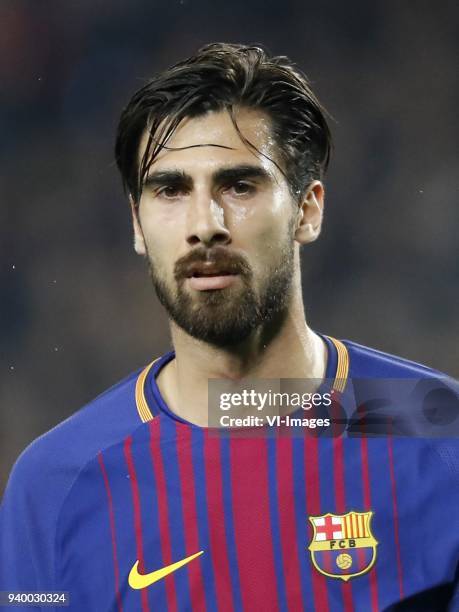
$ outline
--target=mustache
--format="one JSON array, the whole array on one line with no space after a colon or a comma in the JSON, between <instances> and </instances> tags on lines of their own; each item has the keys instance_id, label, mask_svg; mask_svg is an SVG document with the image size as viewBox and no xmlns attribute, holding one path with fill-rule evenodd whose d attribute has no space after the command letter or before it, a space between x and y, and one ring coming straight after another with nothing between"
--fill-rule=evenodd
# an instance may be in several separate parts
<instances>
[{"instance_id":1,"label":"mustache","mask_svg":"<svg viewBox=\"0 0 459 612\"><path fill-rule=\"evenodd\" d=\"M229 251L227 247L219 246L209 248L198 247L178 260L174 266L174 276L176 280L183 280L191 275L193 267L198 263L202 263L206 262L211 263L220 269L230 274L237 274L247 277L252 277L252 270L249 264L242 255Z\"/></svg>"}]
</instances>

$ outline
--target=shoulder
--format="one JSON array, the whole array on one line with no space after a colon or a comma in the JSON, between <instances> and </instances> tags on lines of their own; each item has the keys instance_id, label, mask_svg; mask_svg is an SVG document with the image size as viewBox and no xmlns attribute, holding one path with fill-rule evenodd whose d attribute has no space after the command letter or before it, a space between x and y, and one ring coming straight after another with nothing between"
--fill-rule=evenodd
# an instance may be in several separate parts
<instances>
[{"instance_id":1,"label":"shoulder","mask_svg":"<svg viewBox=\"0 0 459 612\"><path fill-rule=\"evenodd\" d=\"M373 393L382 391L389 401L397 400L403 406L405 414L415 406L418 410L422 410L423 417L428 428L441 417L446 419L443 424L457 422L453 431L459 433L459 382L447 374L435 369L413 361L364 346L348 340L342 340L341 343L346 347L348 363L347 377L355 394L368 398ZM430 436L435 432L428 430Z\"/></svg>"},{"instance_id":2,"label":"shoulder","mask_svg":"<svg viewBox=\"0 0 459 612\"><path fill-rule=\"evenodd\" d=\"M97 453L117 443L140 425L141 421L136 407L135 390L139 372L135 372L102 394L64 421L32 442L21 454L12 469L0 507L0 591L2 586L19 590L48 589L54 584L54 552L56 528L61 509L67 496L79 474Z\"/></svg>"},{"instance_id":3,"label":"shoulder","mask_svg":"<svg viewBox=\"0 0 459 612\"><path fill-rule=\"evenodd\" d=\"M7 503L27 497L34 501L33 506L38 505L44 509L58 506L71 486L74 479L87 462L100 450L116 443L127 435L141 423L136 407L135 396L135 387L139 372L134 372L114 386L109 389L65 420L33 441L21 454L13 466L4 496L3 502Z\"/></svg>"},{"instance_id":4,"label":"shoulder","mask_svg":"<svg viewBox=\"0 0 459 612\"><path fill-rule=\"evenodd\" d=\"M448 472L453 475L455 483L455 492L459 493L459 382L447 374L422 364L346 340L341 340L347 349L349 358L349 377L357 403L362 407L367 401L367 408L360 413L368 417L391 418L392 426L396 423L402 427L401 435L414 439L403 442L405 448L412 443L413 448L429 448ZM373 405L367 399L378 398ZM377 431L378 435L388 430Z\"/></svg>"},{"instance_id":5,"label":"shoulder","mask_svg":"<svg viewBox=\"0 0 459 612\"><path fill-rule=\"evenodd\" d=\"M448 375L428 366L394 355L347 340L341 340L347 349L349 356L349 375L352 377L385 377L390 378L394 377L403 378L450 378Z\"/></svg>"}]
</instances>

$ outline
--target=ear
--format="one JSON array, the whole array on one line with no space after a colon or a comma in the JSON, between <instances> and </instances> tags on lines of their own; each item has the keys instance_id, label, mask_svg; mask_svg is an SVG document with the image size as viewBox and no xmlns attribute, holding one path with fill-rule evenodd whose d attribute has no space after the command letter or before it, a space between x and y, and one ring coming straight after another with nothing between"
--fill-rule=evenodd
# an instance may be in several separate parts
<instances>
[{"instance_id":1,"label":"ear","mask_svg":"<svg viewBox=\"0 0 459 612\"><path fill-rule=\"evenodd\" d=\"M130 200L132 218L134 239L134 248L137 254L145 256L147 252L143 232L140 223L138 212L138 208L135 204L132 196L129 196L129 202Z\"/></svg>"},{"instance_id":2,"label":"ear","mask_svg":"<svg viewBox=\"0 0 459 612\"><path fill-rule=\"evenodd\" d=\"M296 241L301 245L315 241L318 237L320 233L322 224L324 203L324 187L321 181L315 180L308 187L302 199L298 212L296 228L294 236Z\"/></svg>"}]
</instances>

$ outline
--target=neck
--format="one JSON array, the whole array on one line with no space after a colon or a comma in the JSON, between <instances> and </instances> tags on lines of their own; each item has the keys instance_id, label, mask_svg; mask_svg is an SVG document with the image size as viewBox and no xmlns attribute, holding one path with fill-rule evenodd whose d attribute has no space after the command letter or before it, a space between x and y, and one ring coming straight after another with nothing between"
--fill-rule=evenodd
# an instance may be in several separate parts
<instances>
[{"instance_id":1,"label":"neck","mask_svg":"<svg viewBox=\"0 0 459 612\"><path fill-rule=\"evenodd\" d=\"M238 345L230 347L216 347L193 338L171 322L171 334L177 357L163 369L158 378L158 385L165 400L172 412L184 419L200 426L208 426L208 379L215 378L242 381L246 378L271 379L288 378L315 379L321 381L325 375L327 355L326 347L321 338L308 327L306 320L300 291L295 291L289 310L269 324L253 333L250 337Z\"/></svg>"}]
</instances>

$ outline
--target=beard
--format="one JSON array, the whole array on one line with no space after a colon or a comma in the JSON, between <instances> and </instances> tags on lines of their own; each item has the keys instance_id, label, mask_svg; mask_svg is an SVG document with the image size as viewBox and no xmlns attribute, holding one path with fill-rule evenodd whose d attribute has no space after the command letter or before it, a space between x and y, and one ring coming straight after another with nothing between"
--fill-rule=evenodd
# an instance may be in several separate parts
<instances>
[{"instance_id":1,"label":"beard","mask_svg":"<svg viewBox=\"0 0 459 612\"><path fill-rule=\"evenodd\" d=\"M149 255L150 273L158 298L172 320L187 333L197 339L218 347L234 346L245 340L256 330L268 326L288 309L294 266L294 247L291 238L278 249L275 260L270 263L256 290L255 286L253 270L244 257L230 251L227 247L219 246L209 248L199 247L176 262L174 269L175 288L171 288L159 275L156 266ZM231 286L223 289L202 291L191 293L185 289L188 268L195 263L210 261L226 271L239 275L239 280Z\"/></svg>"}]
</instances>

